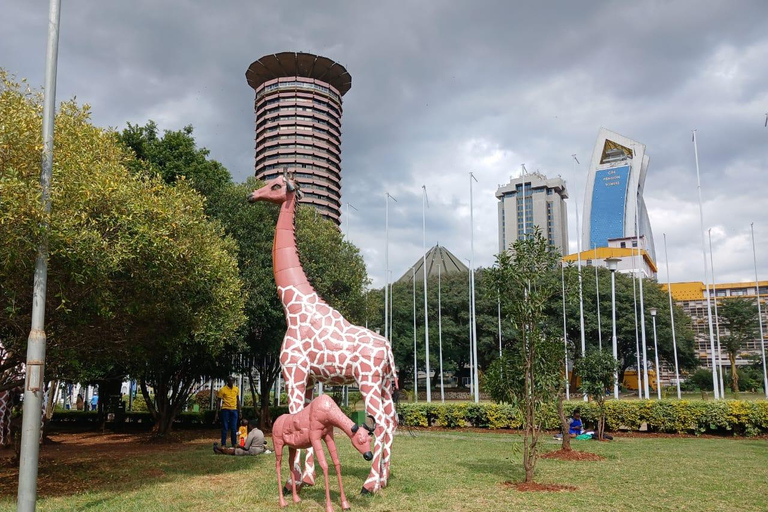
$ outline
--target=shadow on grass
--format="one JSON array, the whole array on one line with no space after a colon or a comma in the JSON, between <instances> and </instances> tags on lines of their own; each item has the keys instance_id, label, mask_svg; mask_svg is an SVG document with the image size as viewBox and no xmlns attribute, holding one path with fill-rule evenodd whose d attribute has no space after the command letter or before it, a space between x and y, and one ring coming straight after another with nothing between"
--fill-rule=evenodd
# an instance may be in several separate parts
<instances>
[{"instance_id":1,"label":"shadow on grass","mask_svg":"<svg viewBox=\"0 0 768 512\"><path fill-rule=\"evenodd\" d=\"M220 475L232 472L240 472L265 463L274 468L274 456L238 457L212 454L212 443L201 446L202 439L216 439L219 432L201 431L184 434L177 442L149 442L147 436L126 434L73 434L57 436L61 441L41 449L41 459L38 472L38 496L42 498L63 497L85 492L119 493L133 491L148 485L207 475ZM15 497L18 486L18 467L6 465L0 468L0 497ZM96 506L100 500L96 500L88 505Z\"/></svg>"}]
</instances>

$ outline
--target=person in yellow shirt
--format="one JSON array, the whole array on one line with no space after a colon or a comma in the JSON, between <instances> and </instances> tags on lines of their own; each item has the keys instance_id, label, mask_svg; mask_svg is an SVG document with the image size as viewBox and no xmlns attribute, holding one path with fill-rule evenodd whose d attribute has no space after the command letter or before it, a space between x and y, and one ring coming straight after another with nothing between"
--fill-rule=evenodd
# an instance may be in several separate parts
<instances>
[{"instance_id":1,"label":"person in yellow shirt","mask_svg":"<svg viewBox=\"0 0 768 512\"><path fill-rule=\"evenodd\" d=\"M217 395L219 399L219 416L222 423L221 440L221 447L226 447L227 434L231 431L231 440L233 448L238 446L237 440L238 430L238 419L240 411L239 395L239 391L238 387L234 385L235 381L235 377L231 376L227 378L227 385L223 387L218 391Z\"/></svg>"}]
</instances>

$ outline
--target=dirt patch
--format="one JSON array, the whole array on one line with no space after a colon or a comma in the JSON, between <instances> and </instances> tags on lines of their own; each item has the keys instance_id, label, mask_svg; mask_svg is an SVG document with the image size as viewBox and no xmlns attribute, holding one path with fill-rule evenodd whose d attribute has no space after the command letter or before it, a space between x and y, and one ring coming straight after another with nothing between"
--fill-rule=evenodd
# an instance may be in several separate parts
<instances>
[{"instance_id":1,"label":"dirt patch","mask_svg":"<svg viewBox=\"0 0 768 512\"><path fill-rule=\"evenodd\" d=\"M569 451L557 450L541 455L541 458L546 459L553 459L567 461L601 461L606 459L599 455L592 453L573 450Z\"/></svg>"},{"instance_id":2,"label":"dirt patch","mask_svg":"<svg viewBox=\"0 0 768 512\"><path fill-rule=\"evenodd\" d=\"M570 492L575 491L578 489L574 486L555 484L542 484L534 482L527 482L515 483L510 481L506 481L501 484L501 486L507 489L513 488L522 492Z\"/></svg>"}]
</instances>

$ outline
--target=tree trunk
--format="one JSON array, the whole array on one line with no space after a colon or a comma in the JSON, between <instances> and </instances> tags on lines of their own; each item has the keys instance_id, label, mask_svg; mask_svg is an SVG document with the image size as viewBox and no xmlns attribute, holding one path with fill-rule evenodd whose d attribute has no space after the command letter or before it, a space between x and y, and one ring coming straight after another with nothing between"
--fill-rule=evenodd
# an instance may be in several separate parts
<instances>
[{"instance_id":1,"label":"tree trunk","mask_svg":"<svg viewBox=\"0 0 768 512\"><path fill-rule=\"evenodd\" d=\"M564 394L560 393L558 397L557 406L558 414L561 422L562 442L561 451L571 451L570 439L569 430L569 426L567 418L565 414L564 407Z\"/></svg>"},{"instance_id":2,"label":"tree trunk","mask_svg":"<svg viewBox=\"0 0 768 512\"><path fill-rule=\"evenodd\" d=\"M600 413L598 421L597 430L597 440L604 440L605 420L606 415L605 408L605 402L604 398L598 400L598 406Z\"/></svg>"},{"instance_id":3,"label":"tree trunk","mask_svg":"<svg viewBox=\"0 0 768 512\"><path fill-rule=\"evenodd\" d=\"M731 366L731 373L732 381L731 386L733 394L739 394L739 388L738 383L739 379L736 367L735 358L736 360L736 354L733 352L729 352L728 355Z\"/></svg>"}]
</instances>

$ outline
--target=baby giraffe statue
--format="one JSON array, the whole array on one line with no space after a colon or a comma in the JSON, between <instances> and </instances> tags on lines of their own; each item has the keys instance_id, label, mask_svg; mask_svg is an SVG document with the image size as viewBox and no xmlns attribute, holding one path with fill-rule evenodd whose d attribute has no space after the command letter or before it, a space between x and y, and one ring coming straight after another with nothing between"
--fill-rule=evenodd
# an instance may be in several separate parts
<instances>
[{"instance_id":1,"label":"baby giraffe statue","mask_svg":"<svg viewBox=\"0 0 768 512\"><path fill-rule=\"evenodd\" d=\"M351 440L353 445L363 456L366 461L370 461L374 458L370 448L371 433L375 431L375 425L369 426L363 423L362 428L345 416L329 395L321 395L299 412L292 414L285 414L278 417L273 426L273 440L276 458L276 467L278 483L279 501L281 507L287 506L282 491L281 465L284 444L289 447L289 467L292 473L291 485L294 504L301 501L298 495L296 484L302 477L298 470L297 449L313 448L316 459L323 471L325 481L326 501L326 512L333 512L329 488L328 466L321 443L323 439L334 464L339 484L342 509L347 511L350 507L342 487L341 467L334 439L334 427L340 428Z\"/></svg>"}]
</instances>

